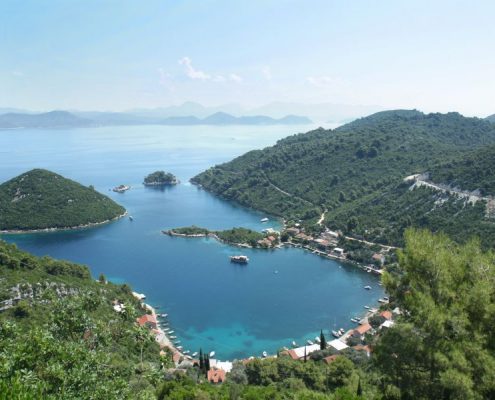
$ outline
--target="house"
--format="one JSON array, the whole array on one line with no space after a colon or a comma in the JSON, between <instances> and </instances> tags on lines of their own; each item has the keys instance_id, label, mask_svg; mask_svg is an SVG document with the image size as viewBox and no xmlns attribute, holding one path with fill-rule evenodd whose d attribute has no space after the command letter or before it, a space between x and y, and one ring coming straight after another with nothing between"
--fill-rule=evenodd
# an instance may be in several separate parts
<instances>
[{"instance_id":1,"label":"house","mask_svg":"<svg viewBox=\"0 0 495 400\"><path fill-rule=\"evenodd\" d=\"M294 236L300 233L300 230L299 229L294 227L291 227L286 229L287 234L291 235L289 236Z\"/></svg>"},{"instance_id":2,"label":"house","mask_svg":"<svg viewBox=\"0 0 495 400\"><path fill-rule=\"evenodd\" d=\"M275 240L277 239L273 236L268 236L266 239L270 241L271 242L277 241Z\"/></svg>"},{"instance_id":3,"label":"house","mask_svg":"<svg viewBox=\"0 0 495 400\"><path fill-rule=\"evenodd\" d=\"M337 247L336 246L333 250L333 253L338 256L342 257L344 254L344 249Z\"/></svg>"},{"instance_id":4,"label":"house","mask_svg":"<svg viewBox=\"0 0 495 400\"><path fill-rule=\"evenodd\" d=\"M365 351L367 356L370 357L371 352L371 348L367 345L358 345L351 347L353 350L360 351Z\"/></svg>"},{"instance_id":5,"label":"house","mask_svg":"<svg viewBox=\"0 0 495 400\"><path fill-rule=\"evenodd\" d=\"M210 383L219 384L224 382L225 380L225 376L226 374L224 370L215 368L211 368L208 372L207 374L207 378Z\"/></svg>"},{"instance_id":6,"label":"house","mask_svg":"<svg viewBox=\"0 0 495 400\"><path fill-rule=\"evenodd\" d=\"M233 363L230 361L221 361L214 359L210 359L210 367L222 370L226 373L232 372L231 371L233 367Z\"/></svg>"},{"instance_id":7,"label":"house","mask_svg":"<svg viewBox=\"0 0 495 400\"><path fill-rule=\"evenodd\" d=\"M382 254L378 253L374 253L372 256L372 258L373 260L378 262L382 265L384 264L385 260L385 256Z\"/></svg>"},{"instance_id":8,"label":"house","mask_svg":"<svg viewBox=\"0 0 495 400\"><path fill-rule=\"evenodd\" d=\"M356 337L360 337L364 336L364 334L368 333L368 332L373 329L369 323L366 323L361 325L353 331L352 336Z\"/></svg>"},{"instance_id":9,"label":"house","mask_svg":"<svg viewBox=\"0 0 495 400\"><path fill-rule=\"evenodd\" d=\"M308 356L312 353L320 350L320 345L318 344L312 344L314 345L309 345L296 348L288 350L287 353L291 358L295 360L299 360L304 359L304 355Z\"/></svg>"},{"instance_id":10,"label":"house","mask_svg":"<svg viewBox=\"0 0 495 400\"><path fill-rule=\"evenodd\" d=\"M140 326L144 326L151 329L157 329L157 322L156 315L154 314L145 314L136 320L137 322Z\"/></svg>"},{"instance_id":11,"label":"house","mask_svg":"<svg viewBox=\"0 0 495 400\"><path fill-rule=\"evenodd\" d=\"M394 325L394 321L390 320L386 320L383 324L380 325L380 329L385 328L389 328Z\"/></svg>"},{"instance_id":12,"label":"house","mask_svg":"<svg viewBox=\"0 0 495 400\"><path fill-rule=\"evenodd\" d=\"M393 319L392 312L388 310L384 310L386 311L382 311L379 315L387 320L391 320Z\"/></svg>"},{"instance_id":13,"label":"house","mask_svg":"<svg viewBox=\"0 0 495 400\"><path fill-rule=\"evenodd\" d=\"M335 361L335 359L339 356L337 355L330 355L330 356L323 358L323 360L326 364L330 364Z\"/></svg>"},{"instance_id":14,"label":"house","mask_svg":"<svg viewBox=\"0 0 495 400\"><path fill-rule=\"evenodd\" d=\"M313 239L313 237L301 232L295 236L295 238L301 241L312 241Z\"/></svg>"},{"instance_id":15,"label":"house","mask_svg":"<svg viewBox=\"0 0 495 400\"><path fill-rule=\"evenodd\" d=\"M330 246L330 242L328 240L319 238L317 239L315 239L314 242L316 244L320 247L321 247L325 248Z\"/></svg>"},{"instance_id":16,"label":"house","mask_svg":"<svg viewBox=\"0 0 495 400\"><path fill-rule=\"evenodd\" d=\"M334 339L328 343L328 345L338 351L344 350L345 349L349 346L342 341L338 339Z\"/></svg>"}]
</instances>

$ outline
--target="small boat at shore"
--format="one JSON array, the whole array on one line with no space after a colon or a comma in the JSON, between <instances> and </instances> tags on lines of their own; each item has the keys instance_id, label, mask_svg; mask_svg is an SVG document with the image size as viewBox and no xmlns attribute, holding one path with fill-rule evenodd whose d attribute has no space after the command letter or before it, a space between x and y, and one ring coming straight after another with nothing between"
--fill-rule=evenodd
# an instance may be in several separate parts
<instances>
[{"instance_id":1,"label":"small boat at shore","mask_svg":"<svg viewBox=\"0 0 495 400\"><path fill-rule=\"evenodd\" d=\"M247 256L243 255L238 255L234 256L230 256L230 261L234 263L242 264L246 264L249 262L249 258Z\"/></svg>"},{"instance_id":2,"label":"small boat at shore","mask_svg":"<svg viewBox=\"0 0 495 400\"><path fill-rule=\"evenodd\" d=\"M265 351L264 352L263 350L262 355L265 359L268 355L269 354Z\"/></svg>"},{"instance_id":3,"label":"small boat at shore","mask_svg":"<svg viewBox=\"0 0 495 400\"><path fill-rule=\"evenodd\" d=\"M351 318L351 321L355 323L358 323L359 321L359 319L354 317L355 318Z\"/></svg>"},{"instance_id":4,"label":"small boat at shore","mask_svg":"<svg viewBox=\"0 0 495 400\"><path fill-rule=\"evenodd\" d=\"M263 218L259 221L262 222L267 222L270 220L266 217L264 218Z\"/></svg>"},{"instance_id":5,"label":"small boat at shore","mask_svg":"<svg viewBox=\"0 0 495 400\"><path fill-rule=\"evenodd\" d=\"M209 357L214 357L215 355L215 351L211 351L209 354Z\"/></svg>"},{"instance_id":6,"label":"small boat at shore","mask_svg":"<svg viewBox=\"0 0 495 400\"><path fill-rule=\"evenodd\" d=\"M169 315L167 314L159 314L159 317L164 318L165 318Z\"/></svg>"},{"instance_id":7,"label":"small boat at shore","mask_svg":"<svg viewBox=\"0 0 495 400\"><path fill-rule=\"evenodd\" d=\"M319 337L315 337L315 343L321 344L319 343L321 343L321 339Z\"/></svg>"},{"instance_id":8,"label":"small boat at shore","mask_svg":"<svg viewBox=\"0 0 495 400\"><path fill-rule=\"evenodd\" d=\"M177 339L177 336L170 336L170 339Z\"/></svg>"},{"instance_id":9,"label":"small boat at shore","mask_svg":"<svg viewBox=\"0 0 495 400\"><path fill-rule=\"evenodd\" d=\"M364 308L369 310L370 308L370 306L365 305Z\"/></svg>"},{"instance_id":10,"label":"small boat at shore","mask_svg":"<svg viewBox=\"0 0 495 400\"><path fill-rule=\"evenodd\" d=\"M178 349L176 350L180 350L179 351L183 349L183 348L184 347L180 346L175 347Z\"/></svg>"},{"instance_id":11,"label":"small boat at shore","mask_svg":"<svg viewBox=\"0 0 495 400\"><path fill-rule=\"evenodd\" d=\"M295 341L291 341L293 342L291 343L293 347L297 347L297 343Z\"/></svg>"},{"instance_id":12,"label":"small boat at shore","mask_svg":"<svg viewBox=\"0 0 495 400\"><path fill-rule=\"evenodd\" d=\"M193 354L192 352L192 357L196 357L198 354L198 352L194 352Z\"/></svg>"},{"instance_id":13,"label":"small boat at shore","mask_svg":"<svg viewBox=\"0 0 495 400\"><path fill-rule=\"evenodd\" d=\"M175 332L173 330L169 330L168 332L169 334L173 334Z\"/></svg>"},{"instance_id":14,"label":"small boat at shore","mask_svg":"<svg viewBox=\"0 0 495 400\"><path fill-rule=\"evenodd\" d=\"M340 337L339 333L337 331L333 330L331 332L333 336L337 338Z\"/></svg>"},{"instance_id":15,"label":"small boat at shore","mask_svg":"<svg viewBox=\"0 0 495 400\"><path fill-rule=\"evenodd\" d=\"M367 285L368 286L364 286L364 289L369 290L371 290L371 286Z\"/></svg>"},{"instance_id":16,"label":"small boat at shore","mask_svg":"<svg viewBox=\"0 0 495 400\"><path fill-rule=\"evenodd\" d=\"M311 340L307 340L307 344L309 345L313 345L314 344Z\"/></svg>"}]
</instances>

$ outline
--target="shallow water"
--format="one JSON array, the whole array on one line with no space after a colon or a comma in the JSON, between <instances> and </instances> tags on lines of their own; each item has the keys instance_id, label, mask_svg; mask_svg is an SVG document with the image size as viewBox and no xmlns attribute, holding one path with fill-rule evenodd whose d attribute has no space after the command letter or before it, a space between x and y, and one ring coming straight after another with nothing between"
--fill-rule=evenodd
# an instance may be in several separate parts
<instances>
[{"instance_id":1,"label":"shallow water","mask_svg":"<svg viewBox=\"0 0 495 400\"><path fill-rule=\"evenodd\" d=\"M0 182L33 168L46 168L87 185L91 184L126 207L134 222L127 218L99 227L75 231L1 236L6 240L15 242L22 248L40 255L49 255L87 264L96 277L101 272L114 281L129 283L136 291L145 293L150 304L160 307L159 312L169 313L169 322L185 349L215 351L218 357L231 359L261 354L264 350L272 352L295 341L300 344L315 337L321 329L351 328L350 317L364 313L363 305L373 305L383 293L375 276L352 267L319 257L299 249L264 250L240 249L222 244L212 239L193 239L170 237L159 233L163 229L194 224L212 229L222 229L241 226L259 230L270 226L279 227L278 221L259 222L265 215L219 199L188 183L188 179L208 167L231 159L250 150L267 146L290 134L310 130L309 126L235 127L185 127L139 126L65 130L28 130L0 131ZM140 183L145 175L157 169L173 172L182 181L180 185L163 189L143 187ZM229 255L247 254L251 261L246 267L229 263ZM123 195L108 190L120 183L130 184L133 188ZM369 292L363 289L364 285L373 286Z\"/></svg>"}]
</instances>

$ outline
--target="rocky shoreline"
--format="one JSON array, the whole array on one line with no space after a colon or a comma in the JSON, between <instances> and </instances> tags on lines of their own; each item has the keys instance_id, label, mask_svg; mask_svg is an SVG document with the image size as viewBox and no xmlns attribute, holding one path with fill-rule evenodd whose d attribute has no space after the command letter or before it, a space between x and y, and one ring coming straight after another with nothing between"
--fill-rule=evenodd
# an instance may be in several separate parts
<instances>
[{"instance_id":1,"label":"rocky shoreline","mask_svg":"<svg viewBox=\"0 0 495 400\"><path fill-rule=\"evenodd\" d=\"M65 231L76 230L94 227L112 222L120 219L126 216L128 213L126 210L124 213L114 218L99 222L84 224L76 226L70 227L48 228L37 229L23 230L0 230L0 234L21 234L51 232Z\"/></svg>"}]
</instances>

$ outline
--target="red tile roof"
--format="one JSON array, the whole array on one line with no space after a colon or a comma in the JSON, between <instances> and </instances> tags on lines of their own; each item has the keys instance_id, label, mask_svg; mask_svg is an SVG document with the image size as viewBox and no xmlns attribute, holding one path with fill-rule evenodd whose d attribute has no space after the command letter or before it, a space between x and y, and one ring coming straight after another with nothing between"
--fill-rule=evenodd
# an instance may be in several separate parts
<instances>
[{"instance_id":1,"label":"red tile roof","mask_svg":"<svg viewBox=\"0 0 495 400\"><path fill-rule=\"evenodd\" d=\"M331 355L329 356L328 356L324 358L323 359L324 362L328 364L332 363L338 356L339 355Z\"/></svg>"},{"instance_id":2,"label":"red tile roof","mask_svg":"<svg viewBox=\"0 0 495 400\"><path fill-rule=\"evenodd\" d=\"M207 377L209 382L214 383L221 383L225 381L225 371L221 369L215 369L213 368L209 370L208 371Z\"/></svg>"},{"instance_id":3,"label":"red tile roof","mask_svg":"<svg viewBox=\"0 0 495 400\"><path fill-rule=\"evenodd\" d=\"M388 310L381 312L380 315L381 316L388 320L392 320L392 312Z\"/></svg>"},{"instance_id":4,"label":"red tile roof","mask_svg":"<svg viewBox=\"0 0 495 400\"><path fill-rule=\"evenodd\" d=\"M365 334L367 332L372 329L371 325L368 323L361 325L353 331L361 335Z\"/></svg>"},{"instance_id":5,"label":"red tile roof","mask_svg":"<svg viewBox=\"0 0 495 400\"><path fill-rule=\"evenodd\" d=\"M143 326L148 323L149 324L150 324L154 327L156 327L157 323L157 320L155 315L145 314L136 320L139 325L142 326Z\"/></svg>"}]
</instances>

